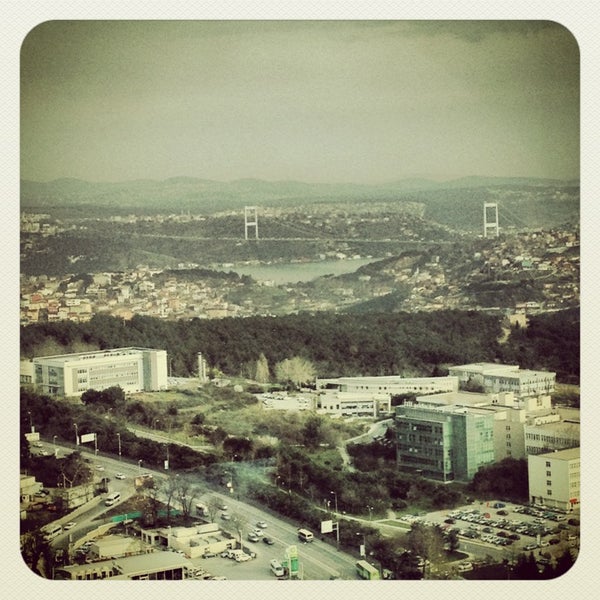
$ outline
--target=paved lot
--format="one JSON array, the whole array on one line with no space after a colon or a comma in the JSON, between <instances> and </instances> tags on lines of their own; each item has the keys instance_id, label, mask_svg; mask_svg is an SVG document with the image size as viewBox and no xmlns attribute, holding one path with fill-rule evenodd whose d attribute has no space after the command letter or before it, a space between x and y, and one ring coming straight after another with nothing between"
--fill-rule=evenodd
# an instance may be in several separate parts
<instances>
[{"instance_id":1,"label":"paved lot","mask_svg":"<svg viewBox=\"0 0 600 600\"><path fill-rule=\"evenodd\" d=\"M535 510L530 514L525 513L531 508L516 504L501 502L502 506L494 506L497 502L476 502L450 511L445 510L419 515L418 519L426 523L435 523L447 528L458 528L462 549L477 558L490 555L496 558L508 558L524 551L534 551L537 557L540 552L561 553L567 548L579 546L579 527L567 525L567 521L572 518L579 519L579 512L564 515L540 509ZM411 518L403 517L409 527ZM510 540L509 535L520 536L515 540ZM453 519L455 523L447 523L446 519Z\"/></svg>"}]
</instances>

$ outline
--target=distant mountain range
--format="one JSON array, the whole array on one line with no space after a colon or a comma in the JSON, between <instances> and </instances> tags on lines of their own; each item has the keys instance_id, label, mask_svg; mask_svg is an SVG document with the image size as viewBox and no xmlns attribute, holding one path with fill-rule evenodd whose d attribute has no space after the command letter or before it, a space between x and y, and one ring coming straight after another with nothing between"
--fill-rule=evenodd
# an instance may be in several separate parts
<instances>
[{"instance_id":1,"label":"distant mountain range","mask_svg":"<svg viewBox=\"0 0 600 600\"><path fill-rule=\"evenodd\" d=\"M225 210L237 210L247 205L284 207L319 202L351 203L372 201L385 202L419 202L425 207L426 218L452 226L470 226L470 222L479 223L482 201L502 201L511 212L516 211L516 222L527 226L568 221L579 218L579 181L531 178L479 177L474 176L441 182L425 179L405 179L378 185L309 183L294 181L268 181L256 179L241 179L225 182L189 177L176 177L163 180L138 180L122 182L92 182L69 178L63 178L48 182L21 181L21 210L74 216L83 214L94 216L110 212L114 214L139 213L179 213L185 211L210 214ZM450 207L459 217L448 220L447 214ZM473 221L469 216L474 210L477 216Z\"/></svg>"}]
</instances>

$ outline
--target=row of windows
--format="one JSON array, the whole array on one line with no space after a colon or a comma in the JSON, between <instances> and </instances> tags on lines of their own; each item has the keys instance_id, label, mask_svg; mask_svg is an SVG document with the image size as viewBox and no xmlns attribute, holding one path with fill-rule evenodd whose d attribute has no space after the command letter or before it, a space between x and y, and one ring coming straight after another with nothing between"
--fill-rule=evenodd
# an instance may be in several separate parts
<instances>
[{"instance_id":1,"label":"row of windows","mask_svg":"<svg viewBox=\"0 0 600 600\"><path fill-rule=\"evenodd\" d=\"M556 435L551 436L538 434L527 433L525 437L527 440L538 441L557 445L567 443L577 442L580 440L577 438L562 436L557 437Z\"/></svg>"},{"instance_id":2,"label":"row of windows","mask_svg":"<svg viewBox=\"0 0 600 600\"><path fill-rule=\"evenodd\" d=\"M419 448L408 445L402 444L398 446L398 452L406 452L414 454L419 454L427 456L433 456L440 457L444 455L443 449Z\"/></svg>"}]
</instances>

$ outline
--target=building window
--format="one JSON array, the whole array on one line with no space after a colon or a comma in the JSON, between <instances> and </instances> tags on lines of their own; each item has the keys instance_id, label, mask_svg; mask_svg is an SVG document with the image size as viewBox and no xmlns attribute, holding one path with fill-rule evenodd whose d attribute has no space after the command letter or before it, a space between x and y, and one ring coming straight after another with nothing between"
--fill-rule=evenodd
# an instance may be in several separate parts
<instances>
[{"instance_id":1,"label":"building window","mask_svg":"<svg viewBox=\"0 0 600 600\"><path fill-rule=\"evenodd\" d=\"M546 471L546 476L549 477L551 476L551 471Z\"/></svg>"},{"instance_id":2,"label":"building window","mask_svg":"<svg viewBox=\"0 0 600 600\"><path fill-rule=\"evenodd\" d=\"M551 467L551 463L550 461L546 461L545 466L547 467Z\"/></svg>"},{"instance_id":3,"label":"building window","mask_svg":"<svg viewBox=\"0 0 600 600\"><path fill-rule=\"evenodd\" d=\"M547 486L551 486L552 485L552 481L551 480L547 480L546 483Z\"/></svg>"}]
</instances>

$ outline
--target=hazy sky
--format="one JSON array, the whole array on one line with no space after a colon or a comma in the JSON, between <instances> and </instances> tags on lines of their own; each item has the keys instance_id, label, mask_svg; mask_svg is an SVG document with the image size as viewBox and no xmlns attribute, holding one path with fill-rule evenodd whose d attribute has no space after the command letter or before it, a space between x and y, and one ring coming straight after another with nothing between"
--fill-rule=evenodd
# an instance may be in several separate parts
<instances>
[{"instance_id":1,"label":"hazy sky","mask_svg":"<svg viewBox=\"0 0 600 600\"><path fill-rule=\"evenodd\" d=\"M33 28L23 43L21 55L21 178L42 181L68 176L94 181L120 181L144 178L162 179L182 175L221 180L250 177L274 180L375 183L417 176L444 179L472 175L577 178L579 174L579 50L573 35L557 23L538 21L50 21Z\"/></svg>"}]
</instances>

